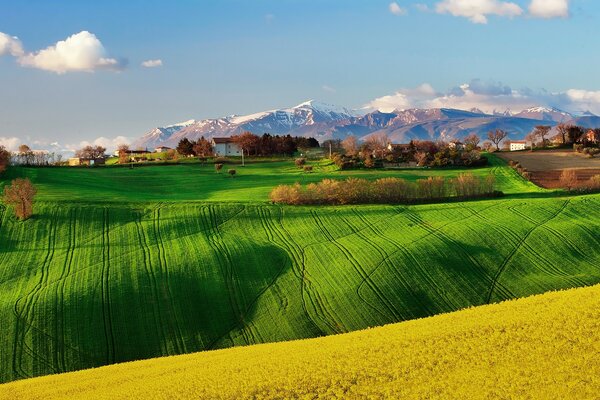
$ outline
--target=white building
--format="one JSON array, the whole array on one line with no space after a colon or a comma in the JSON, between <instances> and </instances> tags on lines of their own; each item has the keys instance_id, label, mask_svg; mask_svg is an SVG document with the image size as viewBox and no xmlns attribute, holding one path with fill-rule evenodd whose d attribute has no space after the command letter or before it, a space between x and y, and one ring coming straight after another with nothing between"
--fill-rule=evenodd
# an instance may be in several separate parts
<instances>
[{"instance_id":1,"label":"white building","mask_svg":"<svg viewBox=\"0 0 600 400\"><path fill-rule=\"evenodd\" d=\"M510 151L516 151L525 150L526 148L527 142L525 141L511 141L510 144Z\"/></svg>"},{"instance_id":2,"label":"white building","mask_svg":"<svg viewBox=\"0 0 600 400\"><path fill-rule=\"evenodd\" d=\"M216 137L212 139L212 145L216 156L241 156L241 149L231 138L227 137Z\"/></svg>"}]
</instances>

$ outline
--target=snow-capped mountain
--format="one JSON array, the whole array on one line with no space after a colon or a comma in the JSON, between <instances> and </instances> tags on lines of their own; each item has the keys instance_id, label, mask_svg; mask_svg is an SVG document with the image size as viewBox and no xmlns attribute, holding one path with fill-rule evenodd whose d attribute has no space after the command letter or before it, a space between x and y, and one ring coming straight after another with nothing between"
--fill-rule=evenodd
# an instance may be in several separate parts
<instances>
[{"instance_id":1,"label":"snow-capped mountain","mask_svg":"<svg viewBox=\"0 0 600 400\"><path fill-rule=\"evenodd\" d=\"M296 136L313 137L321 141L328 139L342 139L350 135L354 135L361 139L373 134L386 133L393 142L406 142L412 139L430 140L445 139L459 139L473 132L483 137L491 130L502 129L508 132L511 139L522 139L538 125L542 124L554 126L561 122L580 122L585 126L600 126L600 118L590 113L576 117L570 113L553 108L535 107L517 112L508 111L487 113L475 107L469 111L441 108L396 110L392 112L375 111L362 114L350 109L334 106L311 100L290 108L265 111L248 115L233 115L226 117L213 119L193 120L151 130L131 145L136 148L153 148L159 145L175 147L182 138L196 140L203 136L207 139L217 136L229 136L249 131L259 135L265 133Z\"/></svg>"},{"instance_id":2,"label":"snow-capped mountain","mask_svg":"<svg viewBox=\"0 0 600 400\"><path fill-rule=\"evenodd\" d=\"M556 108L540 107L534 107L522 111L514 115L516 117L532 119L557 122L559 123L569 121L575 117L571 114Z\"/></svg>"},{"instance_id":3,"label":"snow-capped mountain","mask_svg":"<svg viewBox=\"0 0 600 400\"><path fill-rule=\"evenodd\" d=\"M358 114L351 110L342 107L338 107L311 100L290 108L266 111L243 116L233 115L224 118L186 121L187 122L162 128L156 128L147 133L133 143L132 147L151 148L159 145L174 146L185 137L191 140L196 140L203 136L208 139L217 136L229 136L248 131L259 134L267 132L273 134L290 134L298 136L308 136L321 137L328 134L332 127L355 118Z\"/></svg>"}]
</instances>

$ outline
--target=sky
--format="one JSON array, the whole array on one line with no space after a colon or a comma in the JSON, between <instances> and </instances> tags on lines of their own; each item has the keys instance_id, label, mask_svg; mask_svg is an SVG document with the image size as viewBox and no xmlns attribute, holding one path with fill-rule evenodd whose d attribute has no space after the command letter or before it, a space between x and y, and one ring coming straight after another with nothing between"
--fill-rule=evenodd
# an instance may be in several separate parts
<instances>
[{"instance_id":1,"label":"sky","mask_svg":"<svg viewBox=\"0 0 600 400\"><path fill-rule=\"evenodd\" d=\"M111 147L135 139L153 128L191 119L211 118L290 107L310 99L347 107L388 110L416 107L478 107L485 111L526 108L533 105L554 106L574 113L589 110L600 115L600 43L600 3L596 0L395 0L313 0L196 1L120 0L86 1L64 0L0 0L0 144L13 148L24 142L39 148L73 149L91 142Z\"/></svg>"}]
</instances>

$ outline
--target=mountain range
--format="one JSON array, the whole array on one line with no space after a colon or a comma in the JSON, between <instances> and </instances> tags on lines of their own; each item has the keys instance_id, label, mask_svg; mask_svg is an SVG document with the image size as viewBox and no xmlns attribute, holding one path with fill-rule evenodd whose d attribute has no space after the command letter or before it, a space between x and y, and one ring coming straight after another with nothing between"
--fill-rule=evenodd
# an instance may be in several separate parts
<instances>
[{"instance_id":1,"label":"mountain range","mask_svg":"<svg viewBox=\"0 0 600 400\"><path fill-rule=\"evenodd\" d=\"M460 139L469 134L474 133L483 137L489 130L502 129L508 132L510 140L522 139L539 124L555 126L559 123L570 123L590 127L600 126L600 117L588 112L578 116L555 108L535 107L516 112L509 110L489 114L475 108L468 111L444 108L396 110L392 112L371 111L363 112L335 106L311 100L291 108L271 110L243 116L235 115L214 119L192 120L153 129L133 142L131 148L153 148L159 146L175 147L182 138L196 140L200 138L226 137L249 131L259 135L265 133L309 137L313 137L320 141L331 139L342 139L353 134L361 140L384 132L393 143L406 143L412 139L427 140L442 140Z\"/></svg>"}]
</instances>

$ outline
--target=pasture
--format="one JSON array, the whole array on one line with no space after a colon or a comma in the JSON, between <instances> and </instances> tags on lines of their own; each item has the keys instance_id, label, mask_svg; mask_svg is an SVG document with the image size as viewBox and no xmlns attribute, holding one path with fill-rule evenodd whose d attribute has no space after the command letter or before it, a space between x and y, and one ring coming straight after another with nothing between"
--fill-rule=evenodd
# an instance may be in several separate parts
<instances>
[{"instance_id":1,"label":"pasture","mask_svg":"<svg viewBox=\"0 0 600 400\"><path fill-rule=\"evenodd\" d=\"M313 173L305 173L294 165L293 160L272 162L250 163L244 167L234 164L225 166L220 174L216 173L212 164L187 163L175 165L123 167L79 168L13 168L5 174L4 181L18 177L29 177L39 190L39 201L102 202L162 202L185 201L220 202L267 202L271 191L276 185L317 182L325 178L343 179L351 177L363 178L372 180L384 177L400 177L412 181L430 176L455 177L461 173L468 172L478 176L496 175L497 189L509 194L541 192L536 186L522 179L502 161L491 155L491 166L483 168L380 170L359 170L341 171L329 161L308 162L315 168ZM238 171L234 179L226 173L228 168L234 168Z\"/></svg>"},{"instance_id":2,"label":"pasture","mask_svg":"<svg viewBox=\"0 0 600 400\"><path fill-rule=\"evenodd\" d=\"M150 202L38 202L35 218L20 224L2 209L0 219L0 319L4 322L0 343L0 382L133 360L242 345L323 336L408 320L557 289L600 283L600 195L578 197L516 198L460 203L411 206L284 207L256 203ZM56 170L36 169L38 182L48 180L41 197L52 198L52 187L64 187L63 196L72 188L65 180L60 186L48 175ZM111 192L109 182L102 186L107 201ZM74 173L105 173L101 169L89 171L74 169ZM120 192L134 197L133 188L119 188ZM224 186L212 195L225 197L227 191ZM82 192L91 187L86 180L80 182Z\"/></svg>"},{"instance_id":3,"label":"pasture","mask_svg":"<svg viewBox=\"0 0 600 400\"><path fill-rule=\"evenodd\" d=\"M598 349L600 325L600 286L537 296L489 306L332 337L248 347L128 363L61 375L50 376L0 385L0 397L14 399L120 399L175 398L184 399L329 398L399 398L420 399L443 398L534 398L593 399L600 391L600 353Z\"/></svg>"}]
</instances>

